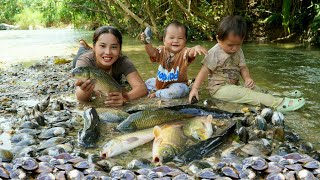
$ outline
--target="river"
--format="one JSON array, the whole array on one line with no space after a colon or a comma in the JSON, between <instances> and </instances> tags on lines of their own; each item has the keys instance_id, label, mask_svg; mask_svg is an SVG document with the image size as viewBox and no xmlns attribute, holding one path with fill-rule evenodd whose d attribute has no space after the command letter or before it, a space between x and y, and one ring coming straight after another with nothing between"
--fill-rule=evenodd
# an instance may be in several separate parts
<instances>
[{"instance_id":1,"label":"river","mask_svg":"<svg viewBox=\"0 0 320 180\"><path fill-rule=\"evenodd\" d=\"M300 110L286 114L286 124L300 135L305 140L311 142L319 148L320 126L319 118L320 114L320 53L319 48L315 48L292 44L261 44L245 43L242 48L252 77L258 86L275 92L280 93L296 89L302 92L304 97L307 101L306 105ZM31 62L43 59L46 56L64 56L69 57L77 52L78 42L80 38L86 39L90 43L92 43L92 31L82 31L70 29L47 29L43 30L22 30L0 31L0 67L22 62L31 61ZM142 44L138 42L137 38L133 38L125 36L123 42L123 52L131 58L144 80L155 75L157 65L149 63L148 58L145 52ZM194 78L197 74L201 66L200 62L203 56L199 56L189 69L189 79ZM216 43L213 41L198 41L187 44L189 46L199 44L209 49ZM208 94L204 92L200 98L208 98ZM162 42L156 42L159 46ZM205 87L201 89L205 92Z\"/></svg>"}]
</instances>

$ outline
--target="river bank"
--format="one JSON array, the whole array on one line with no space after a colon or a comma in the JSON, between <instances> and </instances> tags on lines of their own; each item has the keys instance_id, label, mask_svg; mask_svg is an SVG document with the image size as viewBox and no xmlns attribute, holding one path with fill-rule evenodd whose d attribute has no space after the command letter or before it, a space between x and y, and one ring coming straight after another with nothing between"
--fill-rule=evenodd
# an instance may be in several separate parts
<instances>
[{"instance_id":1,"label":"river bank","mask_svg":"<svg viewBox=\"0 0 320 180\"><path fill-rule=\"evenodd\" d=\"M105 160L98 158L100 149L107 140L119 134L118 132L113 132L114 125L107 126L109 134L105 132L98 143L98 148L84 149L77 145L77 133L83 126L81 115L73 95L74 91L74 82L68 75L72 64L54 64L54 57L43 59L29 66L12 65L6 70L1 70L1 96L0 101L2 140L1 149L8 149L15 153L16 145L7 140L17 134L26 120L25 113L31 112L35 105L39 103L49 95L51 98L48 109L43 113L48 122L52 121L58 118L67 117L64 126L58 125L67 129L62 137L69 140L67 142L53 143L49 151L39 151L39 145L43 144L40 139L36 140L31 148L20 148L18 159L12 162L18 168L20 173L25 172L30 178L30 175L40 176L40 173L31 169L27 170L16 164L26 161L35 161L21 157L31 156L37 159L35 164L45 164L39 158L47 155L50 160L60 159L64 160L61 165L70 166L74 168L61 170L57 164L49 171L41 174L51 176L55 174L53 168L58 172L64 171L64 176L69 178L76 174L78 178L86 176L95 177L125 177L129 179L138 178L154 178L177 179L215 178L258 177L266 177L277 172L277 176L286 176L289 171L296 177L301 177L305 174L312 176L318 176L316 166L309 167L308 162L314 162L319 165L319 152L313 144L300 139L298 134L285 125L286 139L282 142L274 139L272 124L268 126L264 138L251 139L246 145L234 135L202 160L193 162L189 164L169 163L165 167L150 163L151 155L150 143L117 157ZM208 106L239 113L246 106L225 103L217 101L210 101ZM142 109L155 104L152 100L148 105L148 99L144 99L133 103L131 108L138 108ZM67 162L66 158L71 159L78 159L82 157L80 161L87 164L80 168L74 163ZM166 102L162 100L161 105L165 106L186 103L186 98L179 101ZM276 163L280 163L281 158L281 163L288 162L290 164L281 164L281 169L264 171ZM63 110L53 111L54 105L59 100L64 106ZM41 131L50 128L49 124L37 129ZM256 130L250 130L250 136L254 138ZM253 166L254 162L262 163L260 168ZM132 163L136 163L135 169L130 169ZM270 160L276 156L279 160ZM254 120L254 112L250 118ZM249 107L255 112L255 107ZM140 158L144 158L142 165ZM250 125L255 129L256 125ZM294 169L297 165L300 169ZM308 159L306 162L301 159ZM257 158L247 158L252 156ZM293 167L286 165L294 165Z\"/></svg>"}]
</instances>

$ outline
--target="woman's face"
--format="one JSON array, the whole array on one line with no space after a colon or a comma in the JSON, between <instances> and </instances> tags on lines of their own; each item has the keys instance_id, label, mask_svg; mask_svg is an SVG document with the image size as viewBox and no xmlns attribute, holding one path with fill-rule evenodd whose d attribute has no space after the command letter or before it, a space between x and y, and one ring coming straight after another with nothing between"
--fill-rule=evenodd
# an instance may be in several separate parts
<instances>
[{"instance_id":1,"label":"woman's face","mask_svg":"<svg viewBox=\"0 0 320 180\"><path fill-rule=\"evenodd\" d=\"M120 45L117 39L113 34L109 33L105 33L100 35L96 43L93 48L95 53L97 65L101 68L104 69L109 69L115 61L119 58L121 50L120 49Z\"/></svg>"}]
</instances>

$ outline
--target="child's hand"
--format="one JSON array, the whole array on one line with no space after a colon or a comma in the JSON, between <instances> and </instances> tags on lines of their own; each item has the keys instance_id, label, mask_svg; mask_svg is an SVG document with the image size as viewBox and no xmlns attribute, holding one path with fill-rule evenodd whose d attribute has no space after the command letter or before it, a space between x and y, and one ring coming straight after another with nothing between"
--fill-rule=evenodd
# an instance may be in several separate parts
<instances>
[{"instance_id":1,"label":"child's hand","mask_svg":"<svg viewBox=\"0 0 320 180\"><path fill-rule=\"evenodd\" d=\"M192 103L192 97L193 99L194 95L199 102L199 98L198 89L197 88L192 88L189 94L189 103Z\"/></svg>"},{"instance_id":2,"label":"child's hand","mask_svg":"<svg viewBox=\"0 0 320 180\"><path fill-rule=\"evenodd\" d=\"M140 35L140 41L143 43L145 43L145 35L143 31Z\"/></svg>"},{"instance_id":3,"label":"child's hand","mask_svg":"<svg viewBox=\"0 0 320 180\"><path fill-rule=\"evenodd\" d=\"M155 92L150 94L147 96L150 98L155 98L156 97L156 93Z\"/></svg>"},{"instance_id":4,"label":"child's hand","mask_svg":"<svg viewBox=\"0 0 320 180\"><path fill-rule=\"evenodd\" d=\"M189 52L189 57L192 58L197 56L195 55L197 55L207 54L208 53L206 49L203 47L199 45L195 45L197 46L192 47Z\"/></svg>"},{"instance_id":5,"label":"child's hand","mask_svg":"<svg viewBox=\"0 0 320 180\"><path fill-rule=\"evenodd\" d=\"M245 80L245 87L248 88L253 89L255 87L255 83L254 83L253 79L249 78Z\"/></svg>"}]
</instances>

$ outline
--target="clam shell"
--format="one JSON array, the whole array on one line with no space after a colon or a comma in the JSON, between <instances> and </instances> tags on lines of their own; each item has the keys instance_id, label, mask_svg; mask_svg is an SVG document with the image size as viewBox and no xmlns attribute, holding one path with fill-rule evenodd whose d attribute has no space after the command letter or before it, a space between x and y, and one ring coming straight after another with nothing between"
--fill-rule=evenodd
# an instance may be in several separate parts
<instances>
[{"instance_id":1,"label":"clam shell","mask_svg":"<svg viewBox=\"0 0 320 180\"><path fill-rule=\"evenodd\" d=\"M316 169L320 168L320 164L319 166L320 163L317 161L312 161L308 162L302 166L308 169Z\"/></svg>"},{"instance_id":2,"label":"clam shell","mask_svg":"<svg viewBox=\"0 0 320 180\"><path fill-rule=\"evenodd\" d=\"M66 172L64 171L59 171L55 174L55 178L58 180L66 180Z\"/></svg>"},{"instance_id":3,"label":"clam shell","mask_svg":"<svg viewBox=\"0 0 320 180\"><path fill-rule=\"evenodd\" d=\"M279 173L273 173L269 174L266 178L266 180L276 180L274 179L279 180L285 180L285 176L283 174Z\"/></svg>"},{"instance_id":4,"label":"clam shell","mask_svg":"<svg viewBox=\"0 0 320 180\"><path fill-rule=\"evenodd\" d=\"M40 173L51 173L53 171L54 167L54 166L47 162L39 162L38 167L35 171L35 172Z\"/></svg>"},{"instance_id":5,"label":"clam shell","mask_svg":"<svg viewBox=\"0 0 320 180\"><path fill-rule=\"evenodd\" d=\"M281 171L285 168L283 166L276 162L269 162L268 165L268 167L265 171L265 172L270 173L278 173L283 172Z\"/></svg>"},{"instance_id":6,"label":"clam shell","mask_svg":"<svg viewBox=\"0 0 320 180\"><path fill-rule=\"evenodd\" d=\"M150 168L154 168L154 167L151 162L152 161L150 161L146 159L141 158L139 159L135 159L128 163L127 165L127 169L131 170L132 169Z\"/></svg>"},{"instance_id":7,"label":"clam shell","mask_svg":"<svg viewBox=\"0 0 320 180\"><path fill-rule=\"evenodd\" d=\"M84 177L83 173L76 169L72 169L74 170L69 171L67 174L68 179L73 180L85 179L84 178Z\"/></svg>"},{"instance_id":8,"label":"clam shell","mask_svg":"<svg viewBox=\"0 0 320 180\"><path fill-rule=\"evenodd\" d=\"M75 168L80 169L85 169L89 168L90 165L89 164L87 161L83 161L79 162L73 165Z\"/></svg>"},{"instance_id":9,"label":"clam shell","mask_svg":"<svg viewBox=\"0 0 320 180\"><path fill-rule=\"evenodd\" d=\"M278 126L284 126L284 116L281 112L275 111L272 116L272 117L271 121L273 125Z\"/></svg>"},{"instance_id":10,"label":"clam shell","mask_svg":"<svg viewBox=\"0 0 320 180\"><path fill-rule=\"evenodd\" d=\"M0 177L3 178L9 178L9 173L5 168L1 167L0 168Z\"/></svg>"},{"instance_id":11,"label":"clam shell","mask_svg":"<svg viewBox=\"0 0 320 180\"><path fill-rule=\"evenodd\" d=\"M54 175L52 173L44 172L42 173L40 173L37 177L37 179L41 180L39 179L51 180L55 180L56 179Z\"/></svg>"},{"instance_id":12,"label":"clam shell","mask_svg":"<svg viewBox=\"0 0 320 180\"><path fill-rule=\"evenodd\" d=\"M23 158L21 167L26 170L30 170L28 171L34 170L38 168L38 164L36 160L32 158L28 157L27 158Z\"/></svg>"},{"instance_id":13,"label":"clam shell","mask_svg":"<svg viewBox=\"0 0 320 180\"><path fill-rule=\"evenodd\" d=\"M315 176L309 171L305 169L302 170L297 173L297 177L301 180L310 180L313 179L311 180L315 179Z\"/></svg>"},{"instance_id":14,"label":"clam shell","mask_svg":"<svg viewBox=\"0 0 320 180\"><path fill-rule=\"evenodd\" d=\"M254 158L253 163L251 165L252 168L259 171L263 170L268 168L268 164L265 159L258 157L259 158Z\"/></svg>"},{"instance_id":15,"label":"clam shell","mask_svg":"<svg viewBox=\"0 0 320 180\"><path fill-rule=\"evenodd\" d=\"M13 155L10 151L0 148L0 158L2 162L9 162L13 159Z\"/></svg>"},{"instance_id":16,"label":"clam shell","mask_svg":"<svg viewBox=\"0 0 320 180\"><path fill-rule=\"evenodd\" d=\"M65 129L61 127L54 127L49 129L48 129L42 132L38 137L38 138L43 139L48 139L52 137L60 136L64 135L65 131Z\"/></svg>"},{"instance_id":17,"label":"clam shell","mask_svg":"<svg viewBox=\"0 0 320 180\"><path fill-rule=\"evenodd\" d=\"M214 178L218 175L211 170L213 169L207 168L202 170L196 175L198 178L205 179L216 179Z\"/></svg>"},{"instance_id":18,"label":"clam shell","mask_svg":"<svg viewBox=\"0 0 320 180\"><path fill-rule=\"evenodd\" d=\"M267 128L267 122L261 115L257 115L255 118L255 123L258 130L264 130L264 132Z\"/></svg>"},{"instance_id":19,"label":"clam shell","mask_svg":"<svg viewBox=\"0 0 320 180\"><path fill-rule=\"evenodd\" d=\"M235 169L231 167L226 166L221 169L223 174L226 176L234 178L239 178L239 176Z\"/></svg>"},{"instance_id":20,"label":"clam shell","mask_svg":"<svg viewBox=\"0 0 320 180\"><path fill-rule=\"evenodd\" d=\"M272 118L273 112L270 108L264 108L263 110L262 108L261 115L268 123L270 123Z\"/></svg>"},{"instance_id":21,"label":"clam shell","mask_svg":"<svg viewBox=\"0 0 320 180\"><path fill-rule=\"evenodd\" d=\"M249 180L254 179L256 178L256 173L250 169L246 169L242 171L239 171L239 178L242 179L251 179Z\"/></svg>"}]
</instances>

